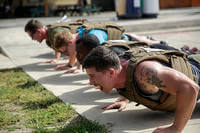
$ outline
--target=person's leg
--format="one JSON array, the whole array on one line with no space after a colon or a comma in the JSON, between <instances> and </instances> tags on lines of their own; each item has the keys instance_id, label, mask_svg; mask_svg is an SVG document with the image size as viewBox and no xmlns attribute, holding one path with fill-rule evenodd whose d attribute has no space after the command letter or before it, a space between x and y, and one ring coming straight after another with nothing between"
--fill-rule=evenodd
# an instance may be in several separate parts
<instances>
[{"instance_id":1,"label":"person's leg","mask_svg":"<svg viewBox=\"0 0 200 133\"><path fill-rule=\"evenodd\" d=\"M200 49L199 51L197 47L194 47L188 51L190 51L190 53L195 54L200 54Z\"/></svg>"},{"instance_id":2,"label":"person's leg","mask_svg":"<svg viewBox=\"0 0 200 133\"><path fill-rule=\"evenodd\" d=\"M154 48L166 50L174 50L179 51L179 50L175 48L170 46L165 42L161 41L160 43L156 44L154 44L150 45L150 48Z\"/></svg>"}]
</instances>

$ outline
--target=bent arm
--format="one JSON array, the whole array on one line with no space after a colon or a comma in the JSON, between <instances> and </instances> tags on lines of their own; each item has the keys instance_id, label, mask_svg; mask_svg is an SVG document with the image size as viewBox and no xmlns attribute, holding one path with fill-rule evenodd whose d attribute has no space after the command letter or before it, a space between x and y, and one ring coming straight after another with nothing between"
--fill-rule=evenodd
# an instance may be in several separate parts
<instances>
[{"instance_id":1,"label":"bent arm","mask_svg":"<svg viewBox=\"0 0 200 133\"><path fill-rule=\"evenodd\" d=\"M163 80L164 84L166 84L166 88L162 89L165 91L168 91L176 94L176 113L175 117L174 122L173 124L178 131L182 131L184 128L187 122L190 118L194 109L195 106L199 88L197 84L189 78L183 74L179 72L172 69L170 69L169 72L165 70L164 70L159 73L159 77Z\"/></svg>"},{"instance_id":2,"label":"bent arm","mask_svg":"<svg viewBox=\"0 0 200 133\"><path fill-rule=\"evenodd\" d=\"M153 61L145 61L141 63L137 66L136 73L138 77L139 78L137 78L139 82L147 86L148 87L144 88L143 87L144 91L151 92L157 92L156 88L161 89L166 92L176 95L176 113L172 127L175 127L176 130L181 132L184 128L187 122L190 118L194 109L196 103L197 95L199 90L199 86L185 75L184 74L173 69L168 67L166 67L157 62Z\"/></svg>"}]
</instances>

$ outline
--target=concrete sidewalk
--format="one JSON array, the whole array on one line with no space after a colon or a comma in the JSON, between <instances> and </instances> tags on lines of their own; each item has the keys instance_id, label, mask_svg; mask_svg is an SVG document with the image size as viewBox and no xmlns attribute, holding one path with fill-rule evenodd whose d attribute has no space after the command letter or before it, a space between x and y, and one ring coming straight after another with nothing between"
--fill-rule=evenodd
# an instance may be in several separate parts
<instances>
[{"instance_id":1,"label":"concrete sidewalk","mask_svg":"<svg viewBox=\"0 0 200 133\"><path fill-rule=\"evenodd\" d=\"M52 65L41 63L47 60L53 58L53 51L46 46L45 41L41 44L32 41L25 33L23 29L25 23L30 19L0 20L0 46L2 50L8 57L0 56L0 68L22 67L24 71L61 99L66 103L71 103L78 113L91 120L95 120L103 124L105 124L111 127L113 133L151 133L156 127L169 125L173 121L174 113L156 112L150 110L141 105L136 107L134 103L129 104L126 110L119 112L116 110L103 111L101 108L105 105L112 103L117 99L118 95L115 91L108 95L105 94L88 85L88 77L84 72L80 74L64 74L64 71L56 71L53 69L56 65ZM157 37L159 39L160 32L164 33L167 28L173 27L173 23L181 19L183 24L186 20L192 22L187 25L183 25L180 27L200 26L200 8L189 8L191 9L169 10L163 11L157 19L150 19L144 20L144 19L116 21L117 23L121 24L127 28L126 26L134 27L136 30L138 26L142 28L136 32L140 33L143 32L144 35L148 31L149 35L155 31L150 32L144 28L147 25L153 24L149 27L154 27L155 30L160 24L167 27L156 29L159 30ZM198 103L192 116L183 133L198 133L200 129L200 106ZM110 13L97 15L97 19L94 19L95 16L88 17L88 19L97 21L100 20L108 20L114 16L115 18L115 13ZM38 18L46 24L54 22L60 18ZM196 39L195 45L199 47L199 39ZM173 34L175 42L176 43L176 34ZM65 60L60 60L60 63L65 63ZM180 28L177 22L175 26ZM165 36L169 36L169 34L165 34ZM189 14L193 15L192 18ZM130 31L134 33L134 30ZM171 27L169 22L171 22ZM199 33L199 31L195 34Z\"/></svg>"}]
</instances>

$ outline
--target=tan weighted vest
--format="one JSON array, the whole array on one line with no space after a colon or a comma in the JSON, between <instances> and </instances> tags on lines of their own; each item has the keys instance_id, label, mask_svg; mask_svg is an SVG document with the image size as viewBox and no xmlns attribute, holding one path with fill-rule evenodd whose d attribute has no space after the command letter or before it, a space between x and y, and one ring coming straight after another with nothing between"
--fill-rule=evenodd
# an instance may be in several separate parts
<instances>
[{"instance_id":1,"label":"tan weighted vest","mask_svg":"<svg viewBox=\"0 0 200 133\"><path fill-rule=\"evenodd\" d=\"M159 102L156 102L148 99L141 96L137 93L136 86L133 82L134 78L134 73L136 68L139 63L145 60L157 60L168 64L174 69L183 73L190 78L195 81L197 81L196 80L193 74L189 63L188 62L185 54L181 52L175 51L156 50L148 48L134 48L124 54L130 57L130 59L127 71L126 82L126 91L123 91L119 89L119 93L124 96L128 98L130 100L143 105L153 110L170 111L174 111L176 107L176 96L165 92L162 92ZM149 50L154 50L152 51Z\"/></svg>"},{"instance_id":2,"label":"tan weighted vest","mask_svg":"<svg viewBox=\"0 0 200 133\"><path fill-rule=\"evenodd\" d=\"M81 19L73 22L70 22L56 23L48 26L48 29L47 34L48 38L46 42L49 47L53 48L53 38L51 34L53 32L57 33L58 32L54 30L56 29L54 28L61 27L68 29L72 34L76 33L78 28L82 27L86 28L85 29L83 34L87 34L88 32L89 31L93 29L98 29L106 31L108 36L107 35L108 40L117 40L124 39L121 34L125 31L123 28L115 23L111 22L89 22L85 19Z\"/></svg>"},{"instance_id":3,"label":"tan weighted vest","mask_svg":"<svg viewBox=\"0 0 200 133\"><path fill-rule=\"evenodd\" d=\"M88 21L85 19L80 19L75 21L69 22L65 22L52 24L47 26L48 28L47 33L47 37L48 37L46 41L47 45L52 48L55 49L53 46L54 46L53 44L53 40L55 36L55 34L59 32L61 30L57 28L60 27L62 27L64 29L65 27L67 31L68 30L73 34L77 32L77 29L83 26L83 22L84 23Z\"/></svg>"},{"instance_id":4,"label":"tan weighted vest","mask_svg":"<svg viewBox=\"0 0 200 133\"><path fill-rule=\"evenodd\" d=\"M114 40L112 41L113 40L107 41L106 41L101 44L107 47L116 47L114 46L125 48L123 49L129 50L136 47L149 47L147 43L143 42L133 41L126 41L122 40L124 41L118 40L120 41Z\"/></svg>"},{"instance_id":5,"label":"tan weighted vest","mask_svg":"<svg viewBox=\"0 0 200 133\"><path fill-rule=\"evenodd\" d=\"M50 25L49 24L48 31L49 32L50 32L55 28L59 27L63 27L69 29L69 30L72 34L76 33L78 28L82 27L84 23L89 22L85 19L77 19L79 20L69 22L65 22L57 23Z\"/></svg>"}]
</instances>

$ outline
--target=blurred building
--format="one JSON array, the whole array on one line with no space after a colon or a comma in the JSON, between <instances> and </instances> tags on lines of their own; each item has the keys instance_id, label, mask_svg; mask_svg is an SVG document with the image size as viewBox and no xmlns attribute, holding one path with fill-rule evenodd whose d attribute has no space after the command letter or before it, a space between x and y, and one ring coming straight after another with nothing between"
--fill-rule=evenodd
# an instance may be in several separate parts
<instances>
[{"instance_id":1,"label":"blurred building","mask_svg":"<svg viewBox=\"0 0 200 133\"><path fill-rule=\"evenodd\" d=\"M169 8L176 8L191 7L200 6L200 0L159 0L160 4L160 9Z\"/></svg>"},{"instance_id":2,"label":"blurred building","mask_svg":"<svg viewBox=\"0 0 200 133\"><path fill-rule=\"evenodd\" d=\"M0 0L0 18L21 17L33 17L54 16L61 16L64 14L69 13L66 15L72 15L78 13L80 13L81 16L84 12L88 13L92 13L102 11L113 11L115 10L114 1L116 0ZM173 8L189 7L200 6L200 0L159 0L160 8L160 9ZM84 3L87 3L87 7L86 5L82 6L80 1L84 1Z\"/></svg>"}]
</instances>

